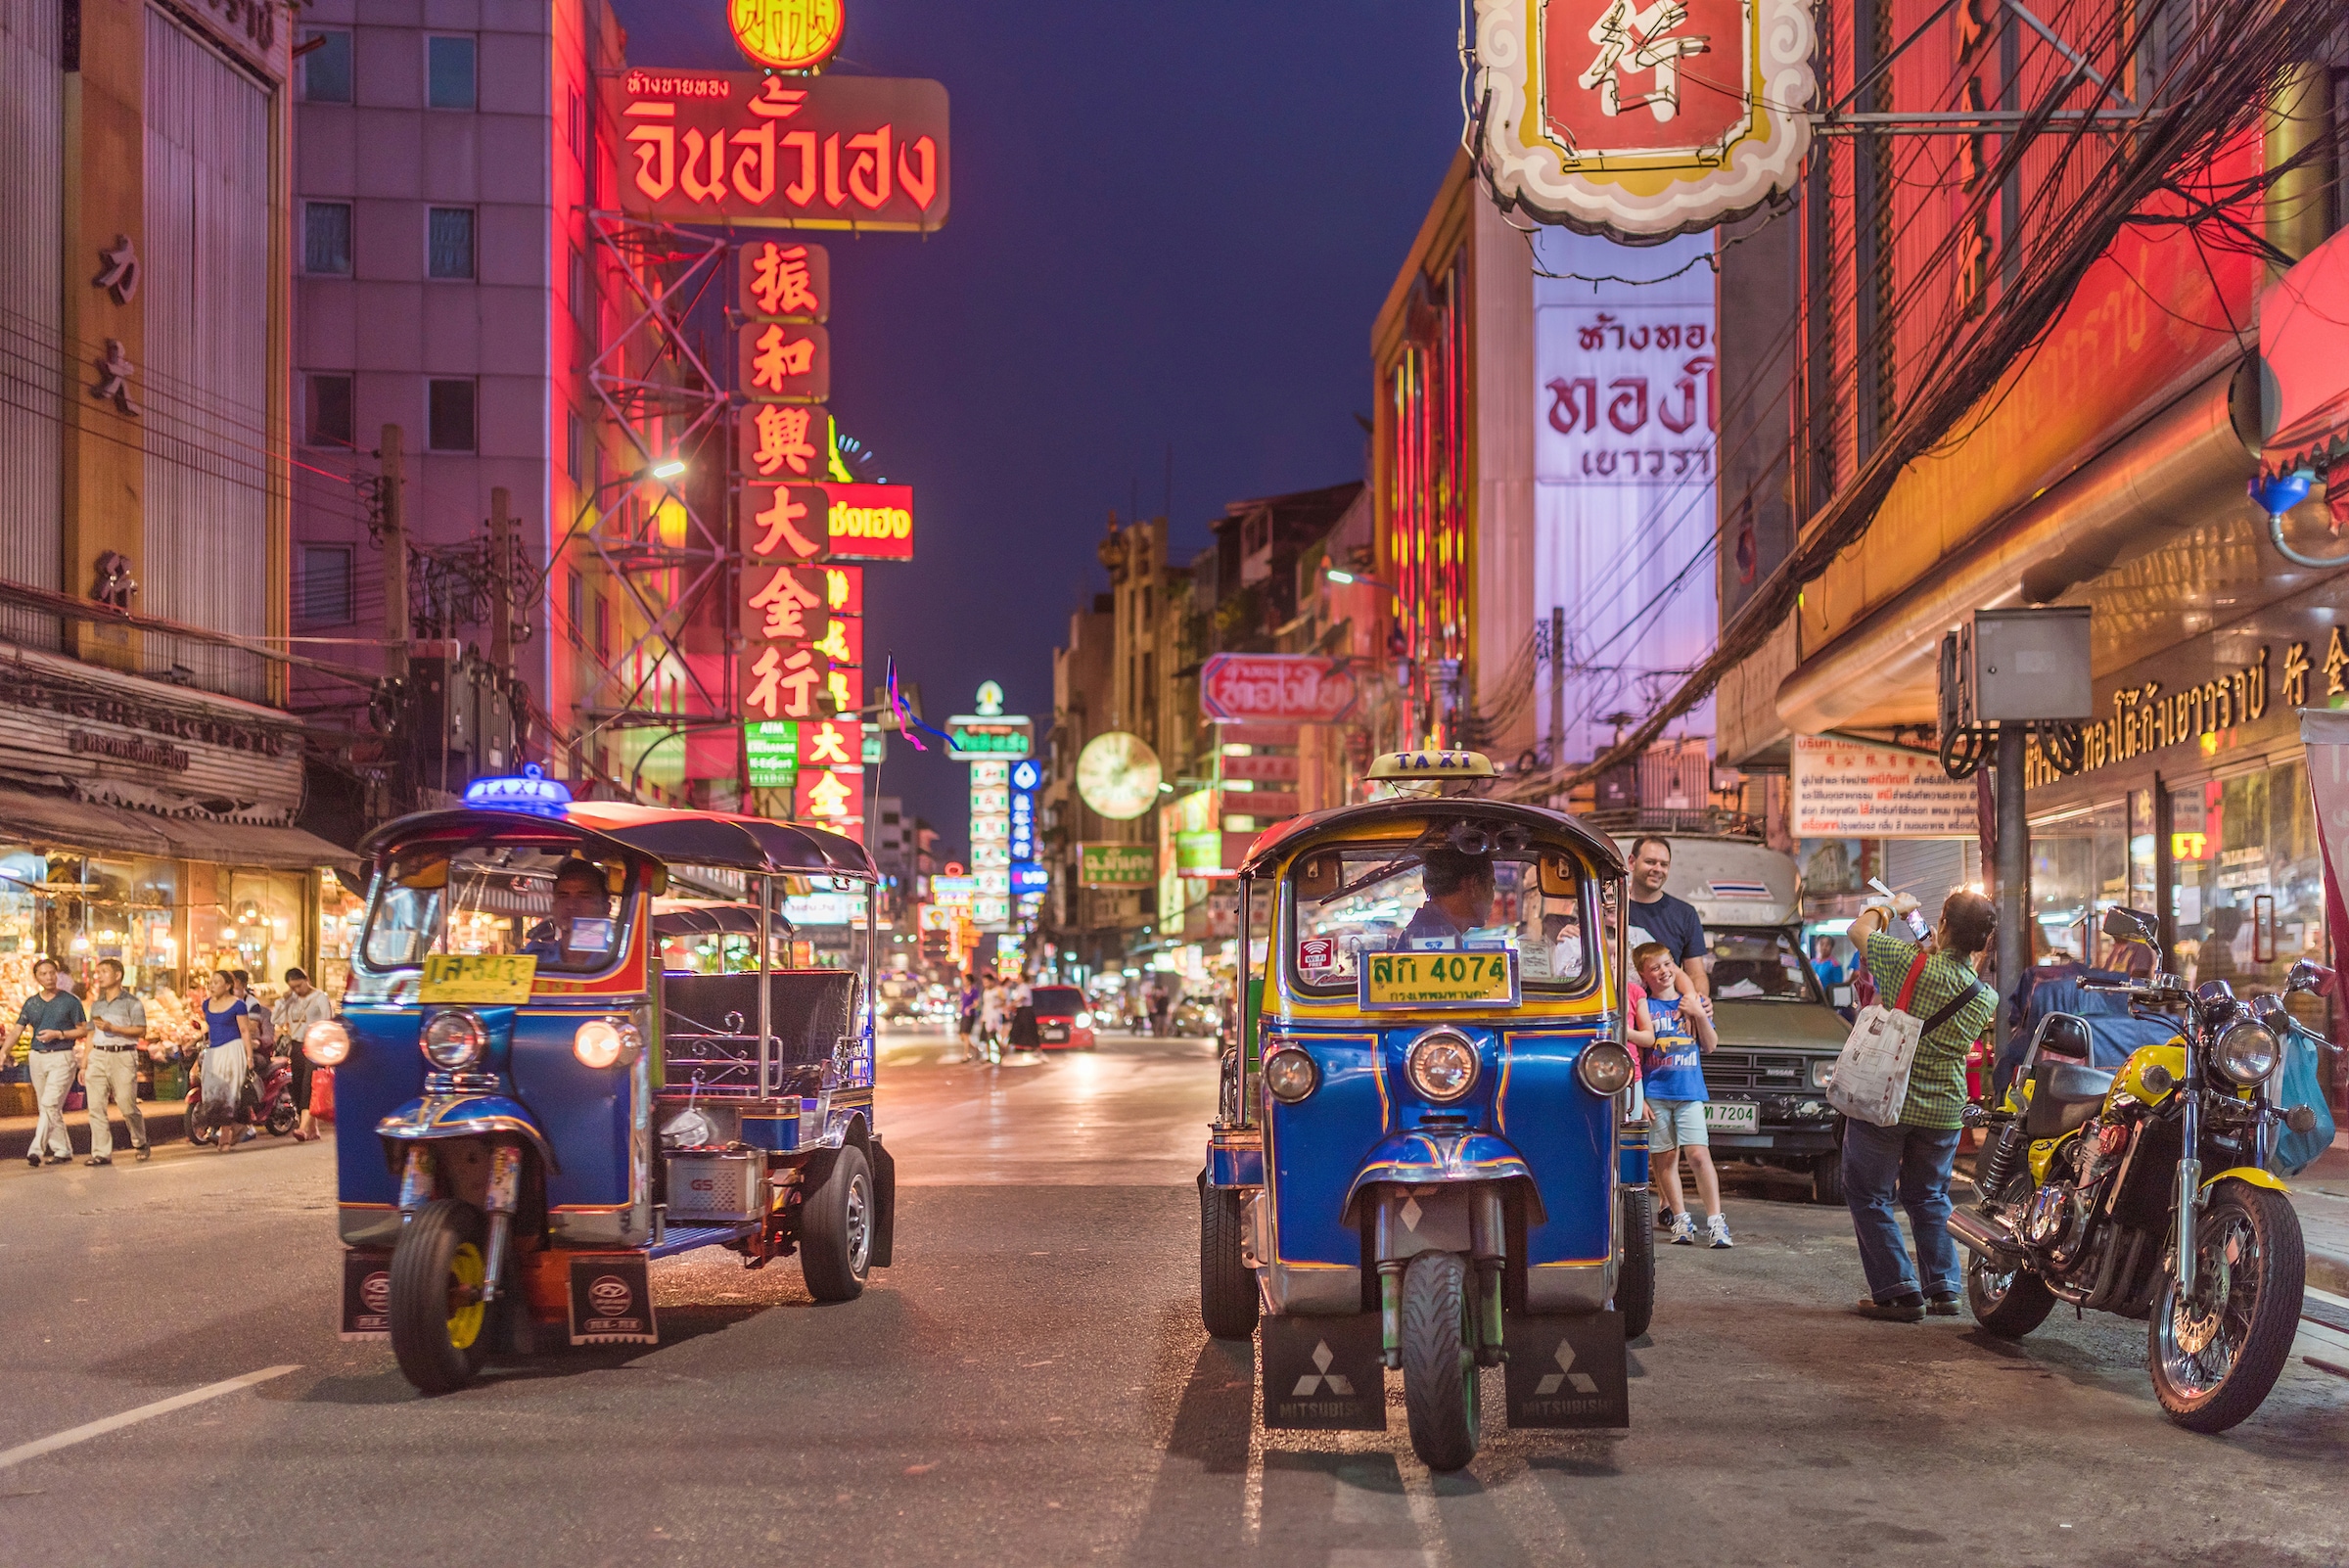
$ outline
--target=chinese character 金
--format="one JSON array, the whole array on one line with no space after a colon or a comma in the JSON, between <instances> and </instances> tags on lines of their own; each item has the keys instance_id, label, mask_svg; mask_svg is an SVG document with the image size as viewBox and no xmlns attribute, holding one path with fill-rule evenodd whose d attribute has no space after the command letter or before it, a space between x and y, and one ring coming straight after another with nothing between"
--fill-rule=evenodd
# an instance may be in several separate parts
<instances>
[{"instance_id":1,"label":"chinese character \u91d1","mask_svg":"<svg viewBox=\"0 0 2349 1568\"><path fill-rule=\"evenodd\" d=\"M822 607L821 597L804 585L789 567L774 567L765 584L746 601L750 607L763 612L763 621L756 634L768 639L801 640L810 636L806 618L806 610Z\"/></svg>"},{"instance_id":2,"label":"chinese character \u91d1","mask_svg":"<svg viewBox=\"0 0 2349 1568\"><path fill-rule=\"evenodd\" d=\"M751 460L760 476L771 476L784 467L804 478L810 474L809 462L817 453L808 438L813 412L810 408L761 404L754 413L755 443Z\"/></svg>"},{"instance_id":3,"label":"chinese character \u91d1","mask_svg":"<svg viewBox=\"0 0 2349 1568\"><path fill-rule=\"evenodd\" d=\"M1615 117L1623 108L1619 72L1654 72L1654 90L1630 102L1633 109L1646 104L1657 121L1669 121L1679 109L1678 61L1709 50L1709 38L1700 35L1678 38L1664 36L1687 22L1687 9L1681 0L1658 0L1641 11L1630 0L1609 0L1588 33L1599 52L1577 80L1580 87L1598 90L1602 115Z\"/></svg>"},{"instance_id":4,"label":"chinese character \u91d1","mask_svg":"<svg viewBox=\"0 0 2349 1568\"><path fill-rule=\"evenodd\" d=\"M787 391L786 383L793 378L806 376L812 368L815 345L811 337L790 338L785 328L779 324L767 326L759 339L752 366L752 382L754 387L779 394Z\"/></svg>"},{"instance_id":5,"label":"chinese character \u91d1","mask_svg":"<svg viewBox=\"0 0 2349 1568\"><path fill-rule=\"evenodd\" d=\"M770 720L782 715L800 719L814 715L809 689L817 679L812 653L803 647L786 656L781 648L769 647L762 651L751 669L756 679L745 699L746 709L759 712Z\"/></svg>"},{"instance_id":6,"label":"chinese character \u91d1","mask_svg":"<svg viewBox=\"0 0 2349 1568\"><path fill-rule=\"evenodd\" d=\"M824 771L808 787L807 808L810 815L818 817L843 817L847 815L847 805L851 791L833 772Z\"/></svg>"},{"instance_id":7,"label":"chinese character \u91d1","mask_svg":"<svg viewBox=\"0 0 2349 1568\"><path fill-rule=\"evenodd\" d=\"M770 241L762 243L752 254L750 290L764 315L821 314L822 306L813 292L806 246L780 247Z\"/></svg>"},{"instance_id":8,"label":"chinese character \u91d1","mask_svg":"<svg viewBox=\"0 0 2349 1568\"><path fill-rule=\"evenodd\" d=\"M796 526L809 512L806 505L793 500L789 488L777 487L769 508L755 514L756 522L764 530L750 553L755 557L767 558L782 553L780 547L788 544L790 553L804 559L811 559L821 554L824 548L807 540Z\"/></svg>"}]
</instances>

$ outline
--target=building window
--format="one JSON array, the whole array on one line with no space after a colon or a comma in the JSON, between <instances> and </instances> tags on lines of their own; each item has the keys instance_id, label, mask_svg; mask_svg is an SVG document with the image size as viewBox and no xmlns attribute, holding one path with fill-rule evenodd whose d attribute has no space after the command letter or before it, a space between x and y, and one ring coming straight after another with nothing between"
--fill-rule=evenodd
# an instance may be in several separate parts
<instances>
[{"instance_id":1,"label":"building window","mask_svg":"<svg viewBox=\"0 0 2349 1568\"><path fill-rule=\"evenodd\" d=\"M568 569L566 574L565 627L568 639L576 645L580 643L584 611L584 581L582 574L577 569Z\"/></svg>"},{"instance_id":2,"label":"building window","mask_svg":"<svg viewBox=\"0 0 2349 1568\"><path fill-rule=\"evenodd\" d=\"M304 34L305 51L301 56L303 96L309 102L348 104L353 102L352 34L346 30L311 30Z\"/></svg>"},{"instance_id":3,"label":"building window","mask_svg":"<svg viewBox=\"0 0 2349 1568\"><path fill-rule=\"evenodd\" d=\"M349 545L304 543L299 546L297 617L304 624L314 626L340 626L349 624L355 618L353 565L353 551Z\"/></svg>"},{"instance_id":4,"label":"building window","mask_svg":"<svg viewBox=\"0 0 2349 1568\"><path fill-rule=\"evenodd\" d=\"M574 156L584 161L586 154L586 97L577 87L569 89L567 120L568 144Z\"/></svg>"},{"instance_id":5,"label":"building window","mask_svg":"<svg viewBox=\"0 0 2349 1568\"><path fill-rule=\"evenodd\" d=\"M350 449L355 446L355 427L353 401L353 377L347 374L311 374L304 377L304 440L307 445Z\"/></svg>"},{"instance_id":6,"label":"building window","mask_svg":"<svg viewBox=\"0 0 2349 1568\"><path fill-rule=\"evenodd\" d=\"M428 106L437 109L473 110L477 102L476 69L476 40L469 36L432 36L427 38L428 60Z\"/></svg>"},{"instance_id":7,"label":"building window","mask_svg":"<svg viewBox=\"0 0 2349 1568\"><path fill-rule=\"evenodd\" d=\"M575 410L568 414L567 443L566 452L568 477L576 484L583 484L588 468L586 421Z\"/></svg>"},{"instance_id":8,"label":"building window","mask_svg":"<svg viewBox=\"0 0 2349 1568\"><path fill-rule=\"evenodd\" d=\"M571 254L569 293L569 304L575 321L582 331L593 331L592 271L587 251L575 247Z\"/></svg>"},{"instance_id":9,"label":"building window","mask_svg":"<svg viewBox=\"0 0 2349 1568\"><path fill-rule=\"evenodd\" d=\"M594 601L593 612L593 631L592 646L598 657L609 658L611 642L611 618L609 597L599 594Z\"/></svg>"},{"instance_id":10,"label":"building window","mask_svg":"<svg viewBox=\"0 0 2349 1568\"><path fill-rule=\"evenodd\" d=\"M428 275L434 279L470 280L476 276L475 250L475 212L469 208L429 208L428 212Z\"/></svg>"},{"instance_id":11,"label":"building window","mask_svg":"<svg viewBox=\"0 0 2349 1568\"><path fill-rule=\"evenodd\" d=\"M436 379L428 382L428 422L430 449L437 451L473 451L477 449L476 421L477 386L472 379Z\"/></svg>"},{"instance_id":12,"label":"building window","mask_svg":"<svg viewBox=\"0 0 2349 1568\"><path fill-rule=\"evenodd\" d=\"M308 202L304 204L304 270L312 274L348 276L352 270L352 208L349 203Z\"/></svg>"}]
</instances>

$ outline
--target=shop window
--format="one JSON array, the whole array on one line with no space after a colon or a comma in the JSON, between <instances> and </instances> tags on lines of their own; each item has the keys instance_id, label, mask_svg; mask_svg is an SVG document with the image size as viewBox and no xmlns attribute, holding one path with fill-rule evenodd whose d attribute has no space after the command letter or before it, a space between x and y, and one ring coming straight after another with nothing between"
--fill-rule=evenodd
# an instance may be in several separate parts
<instances>
[{"instance_id":1,"label":"shop window","mask_svg":"<svg viewBox=\"0 0 2349 1568\"><path fill-rule=\"evenodd\" d=\"M476 277L475 213L471 208L428 208L428 275L438 280L470 280Z\"/></svg>"},{"instance_id":2,"label":"shop window","mask_svg":"<svg viewBox=\"0 0 2349 1568\"><path fill-rule=\"evenodd\" d=\"M2170 792L2174 925L2179 967L2193 984L2227 980L2239 994L2254 990L2279 990L2291 963L2304 955L2323 961L2325 953L2323 867L2304 769L2297 761L2230 778L2188 785Z\"/></svg>"},{"instance_id":3,"label":"shop window","mask_svg":"<svg viewBox=\"0 0 2349 1568\"><path fill-rule=\"evenodd\" d=\"M352 208L350 203L327 202L306 202L304 206L304 271L310 274L349 276L352 271Z\"/></svg>"},{"instance_id":4,"label":"shop window","mask_svg":"<svg viewBox=\"0 0 2349 1568\"><path fill-rule=\"evenodd\" d=\"M2034 822L2031 827L2031 896L2035 919L2032 930L2034 962L2076 961L2102 966L2113 956L2099 929L2104 910L2130 899L2129 806L2116 799L2057 819Z\"/></svg>"},{"instance_id":5,"label":"shop window","mask_svg":"<svg viewBox=\"0 0 2349 1568\"><path fill-rule=\"evenodd\" d=\"M476 383L469 379L436 379L428 382L428 433L430 449L437 451L469 452L477 449L476 419Z\"/></svg>"},{"instance_id":6,"label":"shop window","mask_svg":"<svg viewBox=\"0 0 2349 1568\"><path fill-rule=\"evenodd\" d=\"M305 624L313 626L344 626L355 621L352 548L348 545L303 543L299 551L299 577L297 616Z\"/></svg>"},{"instance_id":7,"label":"shop window","mask_svg":"<svg viewBox=\"0 0 2349 1568\"><path fill-rule=\"evenodd\" d=\"M438 109L472 110L477 104L477 41L469 36L430 36L427 40L428 62L428 107Z\"/></svg>"},{"instance_id":8,"label":"shop window","mask_svg":"<svg viewBox=\"0 0 2349 1568\"><path fill-rule=\"evenodd\" d=\"M313 29L304 33L301 58L303 98L308 102L344 104L353 103L353 70L352 34L346 29Z\"/></svg>"},{"instance_id":9,"label":"shop window","mask_svg":"<svg viewBox=\"0 0 2349 1568\"><path fill-rule=\"evenodd\" d=\"M355 446L353 376L341 373L311 373L304 376L304 442L309 445L350 450Z\"/></svg>"}]
</instances>

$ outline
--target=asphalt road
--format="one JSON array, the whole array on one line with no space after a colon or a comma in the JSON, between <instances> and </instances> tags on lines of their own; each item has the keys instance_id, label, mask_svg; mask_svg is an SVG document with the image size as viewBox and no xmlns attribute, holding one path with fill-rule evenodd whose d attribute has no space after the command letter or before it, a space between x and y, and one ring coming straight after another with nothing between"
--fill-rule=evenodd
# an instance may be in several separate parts
<instances>
[{"instance_id":1,"label":"asphalt road","mask_svg":"<svg viewBox=\"0 0 2349 1568\"><path fill-rule=\"evenodd\" d=\"M1434 1479L1410 1458L1395 1388L1388 1435L1264 1435L1253 1427L1249 1349L1207 1341L1196 1314L1194 1173L1215 1077L1206 1043L1110 1038L1098 1053L990 1069L953 1064L944 1041L900 1038L885 1052L882 1117L902 1174L897 1262L857 1303L816 1308L789 1263L756 1273L716 1251L655 1266L664 1343L651 1353L566 1354L500 1367L474 1389L430 1402L412 1395L382 1345L338 1342L330 1163L324 1146L255 1145L224 1157L180 1146L144 1165L0 1173L0 1564L397 1564L1049 1563L1404 1565L1969 1563L2300 1565L2349 1563L2349 1384L2295 1364L2260 1414L2222 1440L2188 1436L2162 1421L2144 1379L2142 1327L2107 1317L2054 1320L2019 1348L1986 1340L1962 1320L1889 1326L1844 1314L1860 1284L1847 1220L1739 1182L1727 1206L1740 1245L1726 1253L1665 1247L1654 1333L1635 1347L1629 1435L1489 1432L1485 1453L1463 1476ZM277 1367L274 1375L24 1458L22 1446Z\"/></svg>"}]
</instances>

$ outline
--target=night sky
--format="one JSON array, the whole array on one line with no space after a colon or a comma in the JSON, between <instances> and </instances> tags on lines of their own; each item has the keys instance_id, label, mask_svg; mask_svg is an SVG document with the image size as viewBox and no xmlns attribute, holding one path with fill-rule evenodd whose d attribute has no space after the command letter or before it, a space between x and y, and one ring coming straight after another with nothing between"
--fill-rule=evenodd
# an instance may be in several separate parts
<instances>
[{"instance_id":1,"label":"night sky","mask_svg":"<svg viewBox=\"0 0 2349 1568\"><path fill-rule=\"evenodd\" d=\"M1107 585L1093 551L1110 510L1167 511L1169 445L1175 559L1200 547L1226 501L1362 478L1371 324L1460 135L1455 7L1423 0L1195 0L1180 6L849 0L848 34L834 70L939 78L952 97L952 207L939 235L833 236L833 413L893 481L916 486L916 563L868 568L870 680L891 650L933 719L967 709L980 679L998 679L1010 709L1049 720L1050 655L1082 594ZM635 64L746 69L726 29L723 0L614 0ZM881 788L905 797L962 853L967 770L893 741Z\"/></svg>"}]
</instances>

